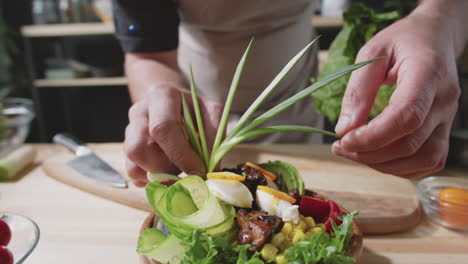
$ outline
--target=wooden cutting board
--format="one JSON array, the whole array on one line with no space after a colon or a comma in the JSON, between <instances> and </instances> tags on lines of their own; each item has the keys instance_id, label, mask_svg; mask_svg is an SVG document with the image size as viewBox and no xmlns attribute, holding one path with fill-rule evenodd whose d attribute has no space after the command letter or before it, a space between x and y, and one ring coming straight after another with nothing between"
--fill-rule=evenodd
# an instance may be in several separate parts
<instances>
[{"instance_id":1,"label":"wooden cutting board","mask_svg":"<svg viewBox=\"0 0 468 264\"><path fill-rule=\"evenodd\" d=\"M329 145L241 145L232 151L222 162L222 167L232 167L245 161L260 162L279 160L291 163L298 168L308 189L321 193L336 201L349 211L359 210L360 214L358 218L359 224L365 234L379 234L399 232L409 229L418 224L421 217L421 209L417 200L413 183L407 180L377 172L366 167L335 156L331 154ZM64 183L104 198L112 200L141 210L152 211L146 200L144 189L135 187L130 181L128 189L116 188L96 183L88 178L79 174L65 164L75 157L65 149L63 151L45 161L42 166L47 175ZM121 144L98 144L91 146L100 157L111 165L124 176L126 176L122 148Z\"/></svg>"}]
</instances>

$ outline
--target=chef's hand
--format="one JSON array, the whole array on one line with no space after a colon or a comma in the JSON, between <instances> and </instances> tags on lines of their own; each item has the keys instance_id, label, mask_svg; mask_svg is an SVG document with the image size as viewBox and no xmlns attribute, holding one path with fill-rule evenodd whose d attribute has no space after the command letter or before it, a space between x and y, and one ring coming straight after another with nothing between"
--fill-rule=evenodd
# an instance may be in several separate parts
<instances>
[{"instance_id":1,"label":"chef's hand","mask_svg":"<svg viewBox=\"0 0 468 264\"><path fill-rule=\"evenodd\" d=\"M202 161L192 149L187 139L182 123L182 105L181 94L183 92L191 105L190 94L183 90L163 85L148 90L144 96L132 106L129 112L129 124L126 129L124 146L127 162L127 172L137 186L143 187L147 182L146 171L161 172L178 174L181 170L189 174L203 175L205 169ZM213 142L222 111L222 105L200 98L200 105L204 119L207 138L208 142Z\"/></svg>"},{"instance_id":2,"label":"chef's hand","mask_svg":"<svg viewBox=\"0 0 468 264\"><path fill-rule=\"evenodd\" d=\"M458 105L460 90L457 77L455 39L461 36L455 36L453 25L447 22L448 18L442 14L433 14L425 9L420 10L416 9L411 15L395 23L379 33L360 50L356 62L379 57L384 58L352 73L343 101L342 110L335 131L344 137L333 144L332 149L335 154L367 165L379 171L408 178L413 178L427 175L444 167L448 151L450 130ZM367 124L367 120L377 92L381 84L391 84L396 83L397 87L388 105L381 114Z\"/></svg>"}]
</instances>

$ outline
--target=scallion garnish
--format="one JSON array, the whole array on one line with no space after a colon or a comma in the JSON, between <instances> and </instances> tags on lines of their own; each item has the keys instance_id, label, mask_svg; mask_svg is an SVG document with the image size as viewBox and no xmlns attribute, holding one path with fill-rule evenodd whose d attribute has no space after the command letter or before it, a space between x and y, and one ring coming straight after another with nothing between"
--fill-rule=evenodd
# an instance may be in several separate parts
<instances>
[{"instance_id":1,"label":"scallion garnish","mask_svg":"<svg viewBox=\"0 0 468 264\"><path fill-rule=\"evenodd\" d=\"M190 70L191 78L190 82L193 104L198 130L198 135L195 128L194 123L190 114L191 112L185 99L183 96L183 123L187 132L192 147L203 160L206 166L207 172L212 172L223 156L236 145L253 137L278 132L298 132L317 133L337 137L339 136L331 132L316 128L307 126L286 125L257 128L266 122L289 108L301 100L308 97L316 91L321 88L361 67L379 59L370 60L345 67L313 84L302 90L248 123L254 113L283 79L287 76L290 71L309 50L318 38L316 38L291 59L286 65L250 106L242 116L237 124L224 140L222 139L225 132L229 115L242 74L253 40L251 40L242 57L238 65L230 87L212 150L208 152L203 122L196 92L196 86L191 67Z\"/></svg>"}]
</instances>

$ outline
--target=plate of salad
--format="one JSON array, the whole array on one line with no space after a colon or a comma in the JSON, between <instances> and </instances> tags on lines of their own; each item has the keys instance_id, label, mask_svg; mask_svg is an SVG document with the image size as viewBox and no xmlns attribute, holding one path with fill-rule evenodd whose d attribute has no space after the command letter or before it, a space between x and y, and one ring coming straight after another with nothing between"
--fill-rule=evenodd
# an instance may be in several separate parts
<instances>
[{"instance_id":1,"label":"plate of salad","mask_svg":"<svg viewBox=\"0 0 468 264\"><path fill-rule=\"evenodd\" d=\"M190 145L204 162L206 174L181 177L157 172L148 172L149 182L146 187L147 198L154 211L143 224L136 251L142 256L142 263L199 264L223 263L228 264L299 263L349 264L358 262L362 249L362 235L354 219L358 212L348 212L335 202L305 188L304 183L297 169L290 164L280 161L276 161L260 164L248 161L233 168L217 169L220 160L235 146L253 137L280 132L318 133L338 137L336 134L313 127L285 125L273 126L262 126L266 122L301 100L308 98L317 90L376 60L371 60L344 67L314 83L254 119L252 115L317 40L315 39L290 60L247 110L233 129L225 134L230 110L252 43L250 42L236 69L227 98L215 139L209 151L198 99L195 81L192 69L190 78L191 98L182 97L182 119Z\"/></svg>"},{"instance_id":2,"label":"plate of salad","mask_svg":"<svg viewBox=\"0 0 468 264\"><path fill-rule=\"evenodd\" d=\"M229 169L219 172L208 173L206 180L198 176L189 176L178 179L171 175L157 174L149 175L153 180L146 188L149 200L156 212L147 217L142 227L137 249L138 253L142 255L142 263L224 263L228 264L259 263L357 263L362 252L362 235L354 219L358 212L349 213L334 202L321 195L305 189L297 170L289 164L281 161L275 161L262 164L247 162L233 169Z\"/></svg>"}]
</instances>

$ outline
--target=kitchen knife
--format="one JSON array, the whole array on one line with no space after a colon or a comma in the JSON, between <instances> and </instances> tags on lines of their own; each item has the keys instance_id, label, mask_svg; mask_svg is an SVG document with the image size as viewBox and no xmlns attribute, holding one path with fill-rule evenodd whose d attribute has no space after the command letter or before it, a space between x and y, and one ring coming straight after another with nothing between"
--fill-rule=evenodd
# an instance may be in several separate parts
<instances>
[{"instance_id":1,"label":"kitchen knife","mask_svg":"<svg viewBox=\"0 0 468 264\"><path fill-rule=\"evenodd\" d=\"M66 164L81 174L90 178L101 184L110 185L114 187L124 188L128 188L126 181L119 173L100 158L84 143L78 139L67 133L58 133L53 138L53 142L63 145L77 156L76 158L68 162Z\"/></svg>"}]
</instances>

